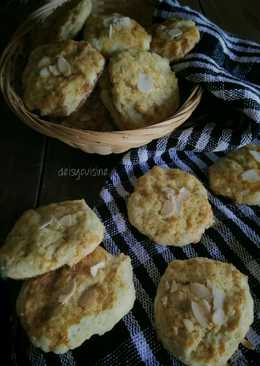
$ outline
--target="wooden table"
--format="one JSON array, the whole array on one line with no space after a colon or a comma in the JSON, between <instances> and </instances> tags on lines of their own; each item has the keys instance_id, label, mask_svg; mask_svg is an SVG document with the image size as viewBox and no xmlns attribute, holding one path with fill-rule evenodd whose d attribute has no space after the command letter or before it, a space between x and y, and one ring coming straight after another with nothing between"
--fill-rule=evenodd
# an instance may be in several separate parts
<instances>
[{"instance_id":1,"label":"wooden table","mask_svg":"<svg viewBox=\"0 0 260 366\"><path fill-rule=\"evenodd\" d=\"M1 169L0 190L1 224L0 239L2 243L15 221L24 210L52 202L84 197L91 206L93 206L100 190L111 169L118 163L122 156L118 155L113 155L105 157L96 155L86 154L70 147L56 140L50 139L35 132L24 126L8 108L1 98L0 103L1 128L0 141L0 163ZM241 0L218 1L210 0L186 0L182 2L188 4L201 11L229 31L232 31L246 37L260 41L260 0L249 0L245 3ZM2 1L0 7L0 45L2 49L19 22L24 19L29 10L29 6L19 5L19 1L11 0L11 5L7 5L8 1ZM0 319L1 329L9 330L9 318L14 310L15 296L18 285L16 285L16 290L10 292L10 281L1 282L1 300ZM72 170L66 174L66 169L85 169L84 176L75 176ZM9 355L11 342L10 337L6 336L7 345L2 343L3 348ZM10 365L4 362L1 354L1 365Z\"/></svg>"}]
</instances>

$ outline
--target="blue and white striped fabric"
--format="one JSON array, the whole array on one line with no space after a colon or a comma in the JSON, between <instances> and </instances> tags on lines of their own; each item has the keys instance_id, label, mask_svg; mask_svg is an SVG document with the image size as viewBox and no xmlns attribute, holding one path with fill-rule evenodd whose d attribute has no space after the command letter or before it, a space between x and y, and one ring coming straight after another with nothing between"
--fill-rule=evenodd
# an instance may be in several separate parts
<instances>
[{"instance_id":1,"label":"blue and white striped fabric","mask_svg":"<svg viewBox=\"0 0 260 366\"><path fill-rule=\"evenodd\" d=\"M259 143L260 103L260 45L246 40L241 40L225 32L196 11L181 6L175 1L168 0L159 2L156 14L157 21L174 15L193 20L198 24L202 35L201 41L192 52L183 60L173 65L179 76L203 85L206 91L201 105L189 121L180 129L169 136L153 142L146 146L129 152L112 172L100 195L100 201L96 209L106 228L104 247L113 254L123 252L130 255L134 269L134 279L137 297L133 310L108 333L101 337L93 337L78 349L61 356L44 354L28 345L19 327L15 327L14 357L17 365L22 365L22 359L29 360L32 366L83 366L87 365L114 366L123 365L136 366L141 365L154 366L183 365L162 348L156 337L153 325L153 303L159 281L169 262L175 259L185 259L200 256L233 263L239 270L248 275L250 287L255 305L255 319L247 337L256 350L248 350L242 344L230 361L231 366L260 366L260 207L237 205L225 198L214 195L209 189L207 172L210 165L229 150L252 142ZM199 244L186 246L182 248L164 247L155 244L132 228L127 219L126 203L129 195L133 190L137 178L155 165L168 168L178 168L191 173L200 179L208 190L210 203L213 207L216 224L204 234Z\"/></svg>"}]
</instances>

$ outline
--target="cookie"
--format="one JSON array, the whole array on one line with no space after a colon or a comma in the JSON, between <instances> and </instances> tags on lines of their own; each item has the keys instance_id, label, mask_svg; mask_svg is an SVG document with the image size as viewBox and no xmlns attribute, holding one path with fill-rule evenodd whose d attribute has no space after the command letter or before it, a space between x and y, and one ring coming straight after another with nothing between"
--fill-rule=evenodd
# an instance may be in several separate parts
<instances>
[{"instance_id":1,"label":"cookie","mask_svg":"<svg viewBox=\"0 0 260 366\"><path fill-rule=\"evenodd\" d=\"M79 200L75 201L68 201L52 204L27 211L20 217L7 237L5 243L0 249L0 269L3 276L15 279L22 279L36 276L58 268L66 264L71 266L78 262L85 256L90 253L100 244L103 239L104 233L104 227L94 212L87 205L84 200Z\"/></svg>"},{"instance_id":2,"label":"cookie","mask_svg":"<svg viewBox=\"0 0 260 366\"><path fill-rule=\"evenodd\" d=\"M62 124L67 127L85 130L100 131L100 132L111 131L115 130L117 128L113 124L113 122L109 113L102 102L99 95L99 91L95 90L89 97L83 106L77 111L63 121Z\"/></svg>"},{"instance_id":3,"label":"cookie","mask_svg":"<svg viewBox=\"0 0 260 366\"><path fill-rule=\"evenodd\" d=\"M117 13L109 15L97 16L91 16L87 21L84 33L84 39L90 43L106 57L118 52L135 48L143 50L149 50L150 47L151 37L141 25L134 20L130 18Z\"/></svg>"},{"instance_id":4,"label":"cookie","mask_svg":"<svg viewBox=\"0 0 260 366\"><path fill-rule=\"evenodd\" d=\"M157 292L154 305L154 315L157 334L164 347L187 366L223 366L237 349L239 344L243 340L253 321L253 300L250 293L247 277L237 270L233 265L204 258L196 258L188 260L176 260L170 263L161 279Z\"/></svg>"},{"instance_id":5,"label":"cookie","mask_svg":"<svg viewBox=\"0 0 260 366\"><path fill-rule=\"evenodd\" d=\"M92 4L91 0L70 0L63 2L63 4L57 7L50 16L36 26L33 30L31 35L32 43L32 48L35 48L41 45L51 43L57 41L72 39L77 35L82 28L86 20L90 14L92 9Z\"/></svg>"},{"instance_id":6,"label":"cookie","mask_svg":"<svg viewBox=\"0 0 260 366\"><path fill-rule=\"evenodd\" d=\"M30 111L36 111L42 116L63 117L68 116L78 109L82 105L94 88L98 79L102 72L105 64L105 61L102 55L86 42L79 42L68 40L41 46L35 49L31 54L23 75L23 86L24 88L23 99L26 106Z\"/></svg>"},{"instance_id":7,"label":"cookie","mask_svg":"<svg viewBox=\"0 0 260 366\"><path fill-rule=\"evenodd\" d=\"M143 234L147 236L156 243L162 245L183 246L192 243L199 242L204 231L212 225L214 221L213 213L207 197L207 191L199 180L190 174L178 169L163 169L156 166L149 171L143 176L138 179L133 193L129 197L127 206L129 222Z\"/></svg>"},{"instance_id":8,"label":"cookie","mask_svg":"<svg viewBox=\"0 0 260 366\"><path fill-rule=\"evenodd\" d=\"M171 69L168 60L154 53L148 51L134 50L128 50L120 53L112 57L100 83L101 87L101 97L103 102L110 112L115 122L120 129L135 129L145 127L164 120L175 114L179 104L179 92L178 81L174 73Z\"/></svg>"},{"instance_id":9,"label":"cookie","mask_svg":"<svg viewBox=\"0 0 260 366\"><path fill-rule=\"evenodd\" d=\"M216 161L209 169L209 176L210 188L217 194L225 196L235 201L240 204L256 205L260 206L260 145L249 145L229 153L224 157Z\"/></svg>"},{"instance_id":10,"label":"cookie","mask_svg":"<svg viewBox=\"0 0 260 366\"><path fill-rule=\"evenodd\" d=\"M70 268L66 266L58 270L25 282L22 288L17 301L17 313L32 343L46 352L64 353L79 346L86 340L95 334L102 335L112 329L117 322L132 309L135 299L135 291L133 281L133 273L130 258L122 254L116 257L112 256L99 246L95 251Z\"/></svg>"},{"instance_id":11,"label":"cookie","mask_svg":"<svg viewBox=\"0 0 260 366\"><path fill-rule=\"evenodd\" d=\"M151 46L151 50L168 59L171 61L176 61L182 58L191 51L200 40L200 34L198 29L196 25L193 21L175 18L170 18L164 22L153 27L152 39Z\"/></svg>"}]
</instances>

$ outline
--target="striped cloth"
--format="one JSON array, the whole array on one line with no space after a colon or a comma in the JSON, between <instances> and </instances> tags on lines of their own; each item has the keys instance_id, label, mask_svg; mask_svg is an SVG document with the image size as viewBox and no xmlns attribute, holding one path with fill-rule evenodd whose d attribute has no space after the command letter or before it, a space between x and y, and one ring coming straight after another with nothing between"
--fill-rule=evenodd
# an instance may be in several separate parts
<instances>
[{"instance_id":1,"label":"striped cloth","mask_svg":"<svg viewBox=\"0 0 260 366\"><path fill-rule=\"evenodd\" d=\"M134 279L137 297L133 310L126 316L109 332L101 337L93 337L78 349L63 355L44 354L30 345L19 327L13 326L13 358L16 365L23 365L25 360L34 366L74 366L89 365L93 366L142 365L172 365L177 366L183 365L162 348L156 337L153 325L153 302L159 281L169 262L175 259L185 259L200 256L233 263L239 270L248 275L250 288L255 304L255 320L246 338L254 345L255 350L251 351L241 345L230 361L231 366L260 366L260 358L260 208L243 205L237 205L225 198L216 196L209 191L209 199L214 211L216 224L205 232L199 244L186 246L182 248L162 247L153 243L134 229L127 220L126 203L128 196L133 190L136 179L155 165L168 168L179 168L193 174L201 180L209 190L207 172L209 166L227 151L252 142L259 143L260 101L260 45L246 40L242 40L228 34L197 12L172 1L161 1L156 12L157 19L175 15L194 20L198 25L202 34L201 42L186 58L173 66L179 75L193 82L200 83L205 87L204 101L189 121L180 129L171 135L129 152L112 172L101 193L96 211L106 226L104 246L112 254L123 252L130 255L134 269Z\"/></svg>"}]
</instances>

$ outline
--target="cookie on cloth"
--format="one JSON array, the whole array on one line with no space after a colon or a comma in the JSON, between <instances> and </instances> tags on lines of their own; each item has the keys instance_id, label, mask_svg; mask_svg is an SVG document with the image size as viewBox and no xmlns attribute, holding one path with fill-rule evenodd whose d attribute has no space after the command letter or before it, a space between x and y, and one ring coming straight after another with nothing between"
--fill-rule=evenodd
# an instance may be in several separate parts
<instances>
[{"instance_id":1,"label":"cookie on cloth","mask_svg":"<svg viewBox=\"0 0 260 366\"><path fill-rule=\"evenodd\" d=\"M240 204L256 205L260 206L260 145L253 145L251 144L229 153L224 157L216 161L209 169L209 180L211 189L217 194L228 197Z\"/></svg>"},{"instance_id":2,"label":"cookie on cloth","mask_svg":"<svg viewBox=\"0 0 260 366\"><path fill-rule=\"evenodd\" d=\"M94 88L98 79L102 72L105 64L104 57L87 42L77 42L72 40L68 40L41 46L35 49L31 54L23 75L23 85L24 89L23 98L25 104L30 111L37 111L43 116L61 117L68 116L75 111L82 105Z\"/></svg>"},{"instance_id":3,"label":"cookie on cloth","mask_svg":"<svg viewBox=\"0 0 260 366\"><path fill-rule=\"evenodd\" d=\"M91 43L93 47L100 51L104 56L110 56L114 53L135 48L146 50L150 48L151 37L141 25L134 20L130 18L117 13L109 15L97 16L91 16L87 21L84 34L84 39Z\"/></svg>"},{"instance_id":4,"label":"cookie on cloth","mask_svg":"<svg viewBox=\"0 0 260 366\"><path fill-rule=\"evenodd\" d=\"M85 202L84 200L77 200L51 204L27 211L20 217L7 237L5 243L0 249L0 270L3 276L15 279L23 279L36 276L58 268L66 264L71 266L78 262L97 247L103 239L104 233L104 226L96 215Z\"/></svg>"},{"instance_id":5,"label":"cookie on cloth","mask_svg":"<svg viewBox=\"0 0 260 366\"><path fill-rule=\"evenodd\" d=\"M128 216L130 223L142 233L158 244L164 245L183 246L192 243L196 243L200 241L201 237L206 229L213 225L214 219L213 213L207 197L207 191L199 180L190 174L178 169L164 169L157 166L149 171L143 176L138 179L133 193L129 197L127 206L128 212Z\"/></svg>"},{"instance_id":6,"label":"cookie on cloth","mask_svg":"<svg viewBox=\"0 0 260 366\"><path fill-rule=\"evenodd\" d=\"M90 14L92 9L92 0L68 0L62 2L53 12L47 19L42 20L42 22L36 25L32 32L31 36L32 42L32 48L38 47L43 44L51 43L57 41L72 39L77 35L84 25L86 20Z\"/></svg>"},{"instance_id":7,"label":"cookie on cloth","mask_svg":"<svg viewBox=\"0 0 260 366\"><path fill-rule=\"evenodd\" d=\"M176 111L179 105L179 92L178 81L174 73L171 69L168 60L154 53L147 51L135 50L131 50L122 52L112 57L101 81L101 97L103 102L110 112L115 122L120 129L135 129L144 127L164 120L173 115Z\"/></svg>"},{"instance_id":8,"label":"cookie on cloth","mask_svg":"<svg viewBox=\"0 0 260 366\"><path fill-rule=\"evenodd\" d=\"M135 291L133 281L133 272L130 257L122 254L116 257L112 256L102 248L98 248L71 268L65 266L57 270L25 282L22 288L17 301L17 313L32 343L46 352L64 353L79 346L93 335L102 335L111 330L118 321L132 309L135 299Z\"/></svg>"},{"instance_id":9,"label":"cookie on cloth","mask_svg":"<svg viewBox=\"0 0 260 366\"><path fill-rule=\"evenodd\" d=\"M188 260L175 260L169 264L161 280L157 290L154 306L155 327L159 338L165 348L186 365L191 366L221 366L225 365L245 336L253 322L254 312L253 300L250 293L247 276L243 274L232 265L204 258L196 258Z\"/></svg>"},{"instance_id":10,"label":"cookie on cloth","mask_svg":"<svg viewBox=\"0 0 260 366\"><path fill-rule=\"evenodd\" d=\"M168 59L171 61L175 61L181 59L193 49L200 39L200 34L198 29L196 25L193 21L189 20L182 19L176 18L170 18L164 22L153 27L153 30L151 46L151 50Z\"/></svg>"}]
</instances>

